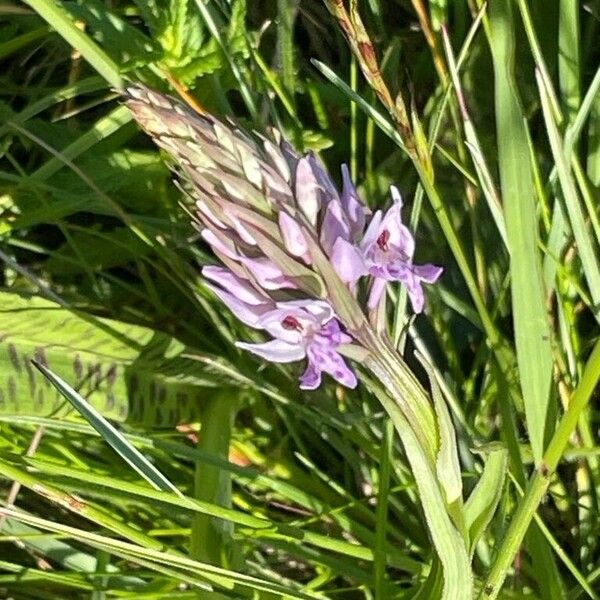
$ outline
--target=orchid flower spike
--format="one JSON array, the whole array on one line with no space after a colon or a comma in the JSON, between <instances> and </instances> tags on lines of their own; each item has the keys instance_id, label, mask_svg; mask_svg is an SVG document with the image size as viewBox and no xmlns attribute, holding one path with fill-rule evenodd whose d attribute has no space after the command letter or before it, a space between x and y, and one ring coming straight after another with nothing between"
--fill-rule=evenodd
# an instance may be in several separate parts
<instances>
[{"instance_id":1,"label":"orchid flower spike","mask_svg":"<svg viewBox=\"0 0 600 600\"><path fill-rule=\"evenodd\" d=\"M273 338L261 344L238 342L238 346L274 363L307 359L307 369L299 381L302 389L314 389L320 384L322 373L327 373L342 385L353 388L358 382L339 351L341 344L360 344L374 352L364 308L357 300L357 283L365 276L371 281L368 309L378 306L388 281L400 281L407 288L414 312L422 312L424 301L422 283L434 283L443 271L439 266L413 264L415 241L401 219L402 202L397 188L392 188L393 204L389 211L372 214L361 200L346 166L342 166L343 187L340 193L324 166L312 152L301 157L276 131L268 139L259 135L251 137L235 126L208 115L197 115L174 99L138 85L126 89L126 101L136 121L176 160L184 189L196 203L196 225L202 237L224 265L203 268L208 288L247 326L267 332Z\"/></svg>"}]
</instances>

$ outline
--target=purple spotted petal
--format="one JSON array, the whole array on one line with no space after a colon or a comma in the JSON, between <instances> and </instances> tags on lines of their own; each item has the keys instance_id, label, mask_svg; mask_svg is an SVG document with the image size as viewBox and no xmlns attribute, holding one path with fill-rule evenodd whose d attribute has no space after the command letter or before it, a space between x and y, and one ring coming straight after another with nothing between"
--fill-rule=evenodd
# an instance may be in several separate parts
<instances>
[{"instance_id":1,"label":"purple spotted petal","mask_svg":"<svg viewBox=\"0 0 600 600\"><path fill-rule=\"evenodd\" d=\"M341 330L339 322L334 318L325 323L313 337L313 343L319 345L333 348L337 348L342 344L347 344L352 342L352 338L347 334Z\"/></svg>"},{"instance_id":2,"label":"purple spotted petal","mask_svg":"<svg viewBox=\"0 0 600 600\"><path fill-rule=\"evenodd\" d=\"M304 390L312 390L316 389L320 386L321 382L321 374L320 370L316 369L312 363L309 363L305 372L301 375L300 380L300 388Z\"/></svg>"},{"instance_id":3,"label":"purple spotted petal","mask_svg":"<svg viewBox=\"0 0 600 600\"><path fill-rule=\"evenodd\" d=\"M275 338L282 340L288 343L302 345L309 332L319 328L319 324L313 315L300 308L290 306L285 308L277 308L266 313L259 319L258 323L260 327L264 329Z\"/></svg>"},{"instance_id":4,"label":"purple spotted petal","mask_svg":"<svg viewBox=\"0 0 600 600\"><path fill-rule=\"evenodd\" d=\"M332 376L336 381L345 386L352 389L356 387L357 381L355 374L349 368L340 354L334 348L312 343L307 350L307 356L310 364L316 371L325 372Z\"/></svg>"}]
</instances>

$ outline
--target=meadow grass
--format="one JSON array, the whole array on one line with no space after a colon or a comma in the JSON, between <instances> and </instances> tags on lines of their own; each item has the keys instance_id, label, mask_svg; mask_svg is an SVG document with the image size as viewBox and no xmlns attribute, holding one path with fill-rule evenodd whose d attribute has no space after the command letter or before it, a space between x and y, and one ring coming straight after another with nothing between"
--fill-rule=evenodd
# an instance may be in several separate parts
<instances>
[{"instance_id":1,"label":"meadow grass","mask_svg":"<svg viewBox=\"0 0 600 600\"><path fill-rule=\"evenodd\" d=\"M0 3L0 471L3 487L0 515L0 596L18 599L57 598L264 598L465 599L465 584L474 598L600 598L598 395L595 391L600 372L600 93L600 3L596 0L349 0L28 0ZM219 304L200 278L200 267L215 260L191 224L186 196L172 181L172 160L141 133L119 94L132 81L173 95L196 111L233 119L242 129L263 133L275 126L300 151L316 151L337 182L341 163L347 163L370 210L389 207L389 185L399 186L417 243L416 259L444 266L443 278L427 288L425 313L413 317L405 290L392 285L379 325L432 396L441 448L455 447L460 463L456 474L450 456L439 456L437 478L442 487L458 477L463 489L458 507L444 506L451 520L431 519L435 503L423 490L406 432L413 431L393 394L361 369L359 388L350 392L330 382L311 393L297 389L298 366L267 365L234 347L234 340L260 339ZM462 523L469 568L453 558Z\"/></svg>"}]
</instances>

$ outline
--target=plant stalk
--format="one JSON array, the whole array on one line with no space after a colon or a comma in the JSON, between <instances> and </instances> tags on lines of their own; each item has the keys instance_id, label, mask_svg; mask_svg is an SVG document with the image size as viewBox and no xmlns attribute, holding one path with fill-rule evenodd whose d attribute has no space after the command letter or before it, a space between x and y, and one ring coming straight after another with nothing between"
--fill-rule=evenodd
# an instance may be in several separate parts
<instances>
[{"instance_id":1,"label":"plant stalk","mask_svg":"<svg viewBox=\"0 0 600 600\"><path fill-rule=\"evenodd\" d=\"M226 393L220 393L206 401L202 414L202 424L198 446L201 451L209 453L224 460L228 459L233 423L237 407L237 400ZM190 558L217 566L228 567L231 562L230 552L231 548L232 528L231 524L205 514L198 513L193 517L190 541ZM218 466L196 459L195 471L194 496L197 500L208 502L228 508L231 508L231 478L229 472L222 470ZM198 589L198 599L215 599L221 596Z\"/></svg>"},{"instance_id":2,"label":"plant stalk","mask_svg":"<svg viewBox=\"0 0 600 600\"><path fill-rule=\"evenodd\" d=\"M495 560L480 594L479 598L487 600L497 597L508 572L539 505L547 493L548 487L571 437L577 426L580 416L587 405L600 377L600 340L596 345L587 363L581 380L571 399L569 406L562 418L539 465L533 475L526 492L520 503L503 540Z\"/></svg>"}]
</instances>

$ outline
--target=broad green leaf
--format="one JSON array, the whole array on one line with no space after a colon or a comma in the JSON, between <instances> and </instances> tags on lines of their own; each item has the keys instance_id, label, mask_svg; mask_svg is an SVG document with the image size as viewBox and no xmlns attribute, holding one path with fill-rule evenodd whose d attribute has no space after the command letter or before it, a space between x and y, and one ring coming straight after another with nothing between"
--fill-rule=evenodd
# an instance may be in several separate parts
<instances>
[{"instance_id":1,"label":"broad green leaf","mask_svg":"<svg viewBox=\"0 0 600 600\"><path fill-rule=\"evenodd\" d=\"M65 402L32 367L31 360L35 359L62 378L74 382L80 394L106 418L157 427L174 426L179 423L199 419L202 401L215 390L215 383L206 378L202 367L199 363L182 357L185 347L173 338L146 328L107 319L85 316L38 297L25 298L16 294L0 292L0 404L0 414L51 416L56 414L65 415Z\"/></svg>"}]
</instances>

